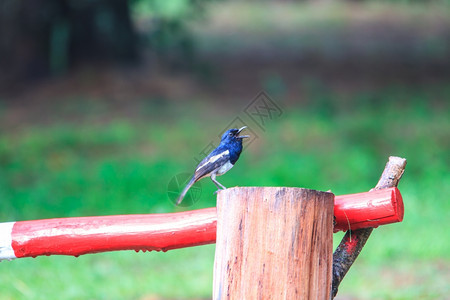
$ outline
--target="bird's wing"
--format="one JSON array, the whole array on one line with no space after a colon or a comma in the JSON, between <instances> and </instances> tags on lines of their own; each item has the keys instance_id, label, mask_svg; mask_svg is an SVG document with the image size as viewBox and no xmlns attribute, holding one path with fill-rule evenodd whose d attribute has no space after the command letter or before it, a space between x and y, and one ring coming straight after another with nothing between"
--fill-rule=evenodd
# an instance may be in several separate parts
<instances>
[{"instance_id":1,"label":"bird's wing","mask_svg":"<svg viewBox=\"0 0 450 300\"><path fill-rule=\"evenodd\" d=\"M208 176L210 173L224 165L228 161L230 160L230 154L229 150L223 147L218 147L200 162L195 171L194 177L196 181L203 177Z\"/></svg>"}]
</instances>

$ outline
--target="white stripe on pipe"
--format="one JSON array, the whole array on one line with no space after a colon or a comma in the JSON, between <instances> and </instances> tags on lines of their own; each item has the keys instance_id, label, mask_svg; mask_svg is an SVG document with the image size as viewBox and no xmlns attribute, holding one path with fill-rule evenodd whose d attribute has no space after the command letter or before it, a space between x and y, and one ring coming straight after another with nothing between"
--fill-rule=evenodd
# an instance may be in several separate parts
<instances>
[{"instance_id":1,"label":"white stripe on pipe","mask_svg":"<svg viewBox=\"0 0 450 300\"><path fill-rule=\"evenodd\" d=\"M16 257L12 248L12 229L15 222L8 222L4 223L0 223L0 261L3 260L8 260L15 259Z\"/></svg>"}]
</instances>

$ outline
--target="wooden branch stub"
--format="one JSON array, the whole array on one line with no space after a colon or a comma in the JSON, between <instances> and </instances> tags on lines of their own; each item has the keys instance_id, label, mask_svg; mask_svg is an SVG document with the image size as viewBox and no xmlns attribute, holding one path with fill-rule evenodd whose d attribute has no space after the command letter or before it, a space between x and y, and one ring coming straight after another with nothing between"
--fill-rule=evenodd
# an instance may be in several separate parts
<instances>
[{"instance_id":1,"label":"wooden branch stub","mask_svg":"<svg viewBox=\"0 0 450 300\"><path fill-rule=\"evenodd\" d=\"M267 187L242 187L226 189L218 194L217 209L217 230L213 290L213 299L327 299L330 293L331 283L333 210L334 194L299 188Z\"/></svg>"},{"instance_id":2,"label":"wooden branch stub","mask_svg":"<svg viewBox=\"0 0 450 300\"><path fill-rule=\"evenodd\" d=\"M332 291L330 295L331 300L335 297L338 291L339 285L358 256L366 243L374 228L362 228L364 229L351 230L347 231L340 243L333 254L333 272ZM398 184L405 170L407 161L405 158L390 156L383 172L376 186L370 191L376 191L387 188L397 187ZM403 204L402 207L401 218L403 218Z\"/></svg>"},{"instance_id":3,"label":"wooden branch stub","mask_svg":"<svg viewBox=\"0 0 450 300\"><path fill-rule=\"evenodd\" d=\"M388 161L382 174L377 184L373 190L378 190L393 187L397 187L399 182L403 175L406 166L407 160L404 158L394 156L390 156Z\"/></svg>"}]
</instances>

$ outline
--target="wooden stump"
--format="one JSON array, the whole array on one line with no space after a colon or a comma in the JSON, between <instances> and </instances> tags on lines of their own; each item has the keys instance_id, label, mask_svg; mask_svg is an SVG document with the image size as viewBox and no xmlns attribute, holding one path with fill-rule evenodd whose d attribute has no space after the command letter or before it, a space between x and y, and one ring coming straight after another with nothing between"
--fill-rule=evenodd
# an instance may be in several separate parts
<instances>
[{"instance_id":1,"label":"wooden stump","mask_svg":"<svg viewBox=\"0 0 450 300\"><path fill-rule=\"evenodd\" d=\"M217 229L213 292L213 299L329 299L331 283L333 217L334 195L330 193L298 188L270 187L237 187L224 190L218 194L217 207Z\"/></svg>"}]
</instances>

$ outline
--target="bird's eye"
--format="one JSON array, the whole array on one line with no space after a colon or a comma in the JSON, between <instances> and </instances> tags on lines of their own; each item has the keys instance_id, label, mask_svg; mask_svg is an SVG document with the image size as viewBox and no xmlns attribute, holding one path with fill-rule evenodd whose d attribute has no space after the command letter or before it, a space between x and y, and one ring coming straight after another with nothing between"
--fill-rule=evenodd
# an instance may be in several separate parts
<instances>
[{"instance_id":1,"label":"bird's eye","mask_svg":"<svg viewBox=\"0 0 450 300\"><path fill-rule=\"evenodd\" d=\"M234 135L230 132L229 135L231 137Z\"/></svg>"}]
</instances>

